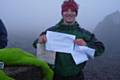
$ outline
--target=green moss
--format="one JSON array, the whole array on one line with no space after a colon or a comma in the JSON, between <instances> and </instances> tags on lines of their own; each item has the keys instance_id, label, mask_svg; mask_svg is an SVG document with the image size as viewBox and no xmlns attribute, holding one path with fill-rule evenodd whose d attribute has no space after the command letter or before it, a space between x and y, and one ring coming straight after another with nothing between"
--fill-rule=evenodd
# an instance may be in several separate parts
<instances>
[{"instance_id":1,"label":"green moss","mask_svg":"<svg viewBox=\"0 0 120 80\"><path fill-rule=\"evenodd\" d=\"M0 71L0 80L15 80L9 77L1 70Z\"/></svg>"},{"instance_id":2,"label":"green moss","mask_svg":"<svg viewBox=\"0 0 120 80\"><path fill-rule=\"evenodd\" d=\"M30 53L24 51L18 48L7 48L3 49L0 49L0 61L3 61L5 64L10 65L31 65L36 67L40 67L38 68L42 69L44 77L46 80L52 80L53 76L53 72L49 67L47 63L43 61L38 59L33 55Z\"/></svg>"}]
</instances>

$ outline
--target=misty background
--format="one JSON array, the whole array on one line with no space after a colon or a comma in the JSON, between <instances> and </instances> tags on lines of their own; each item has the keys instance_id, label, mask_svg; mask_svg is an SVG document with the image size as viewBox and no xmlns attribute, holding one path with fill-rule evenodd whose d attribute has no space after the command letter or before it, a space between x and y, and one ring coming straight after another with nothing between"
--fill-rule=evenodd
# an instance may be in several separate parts
<instances>
[{"instance_id":1,"label":"misty background","mask_svg":"<svg viewBox=\"0 0 120 80\"><path fill-rule=\"evenodd\" d=\"M86 80L120 80L120 48L120 36L119 38L120 30L120 1L118 0L76 0L79 5L79 14L78 12L77 20L81 26L82 27L94 33L98 39L104 43L106 48L105 52L102 56L98 57L93 60L88 61L88 63L84 70L85 74ZM0 18L4 23L5 27L7 28L8 34L8 47L16 47L21 48L34 54L35 54L35 50L32 46L33 41L39 36L40 32L58 23L61 18L61 4L62 4L64 0L0 0Z\"/></svg>"},{"instance_id":2,"label":"misty background","mask_svg":"<svg viewBox=\"0 0 120 80\"><path fill-rule=\"evenodd\" d=\"M62 4L64 0L0 0L0 17L3 21L5 24L7 28L8 32L11 31L19 33L21 33L21 31L24 31L25 33L29 32L38 34L41 30L43 30L42 31L48 27L50 27L56 24L61 18L61 4ZM79 11L77 19L81 26L87 29L92 31L94 29L98 22L99 22L107 15L117 10L120 10L120 1L118 0L75 0L79 5Z\"/></svg>"}]
</instances>

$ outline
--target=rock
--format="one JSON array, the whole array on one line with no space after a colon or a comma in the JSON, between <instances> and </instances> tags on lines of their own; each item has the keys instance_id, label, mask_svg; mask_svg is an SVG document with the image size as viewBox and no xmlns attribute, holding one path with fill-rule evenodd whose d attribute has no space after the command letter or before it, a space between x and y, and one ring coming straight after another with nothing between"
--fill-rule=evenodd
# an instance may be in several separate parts
<instances>
[{"instance_id":1,"label":"rock","mask_svg":"<svg viewBox=\"0 0 120 80\"><path fill-rule=\"evenodd\" d=\"M30 66L12 66L8 67L5 67L5 71L8 75L16 80L42 80L42 74L40 69L36 67Z\"/></svg>"}]
</instances>

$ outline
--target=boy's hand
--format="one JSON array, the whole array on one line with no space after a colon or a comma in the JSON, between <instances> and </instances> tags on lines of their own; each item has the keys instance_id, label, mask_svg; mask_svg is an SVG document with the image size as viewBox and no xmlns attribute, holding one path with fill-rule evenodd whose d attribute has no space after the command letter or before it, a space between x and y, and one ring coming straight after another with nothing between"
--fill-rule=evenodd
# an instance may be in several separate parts
<instances>
[{"instance_id":1,"label":"boy's hand","mask_svg":"<svg viewBox=\"0 0 120 80\"><path fill-rule=\"evenodd\" d=\"M45 34L40 36L39 37L38 42L42 44L42 43L46 43L47 42L47 38Z\"/></svg>"},{"instance_id":2,"label":"boy's hand","mask_svg":"<svg viewBox=\"0 0 120 80\"><path fill-rule=\"evenodd\" d=\"M74 39L74 43L81 46L86 46L88 44L82 39L76 39L75 41Z\"/></svg>"}]
</instances>

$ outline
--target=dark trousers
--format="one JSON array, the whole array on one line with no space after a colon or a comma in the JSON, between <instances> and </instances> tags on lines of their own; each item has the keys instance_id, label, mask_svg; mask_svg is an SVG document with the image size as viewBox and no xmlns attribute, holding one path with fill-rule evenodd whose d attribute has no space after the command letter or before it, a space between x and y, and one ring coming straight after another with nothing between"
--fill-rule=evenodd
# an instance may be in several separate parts
<instances>
[{"instance_id":1,"label":"dark trousers","mask_svg":"<svg viewBox=\"0 0 120 80\"><path fill-rule=\"evenodd\" d=\"M54 80L84 80L84 75L82 71L77 74L78 75L69 76L65 77L67 76L63 77L65 76L61 76L57 74L54 75Z\"/></svg>"}]
</instances>

